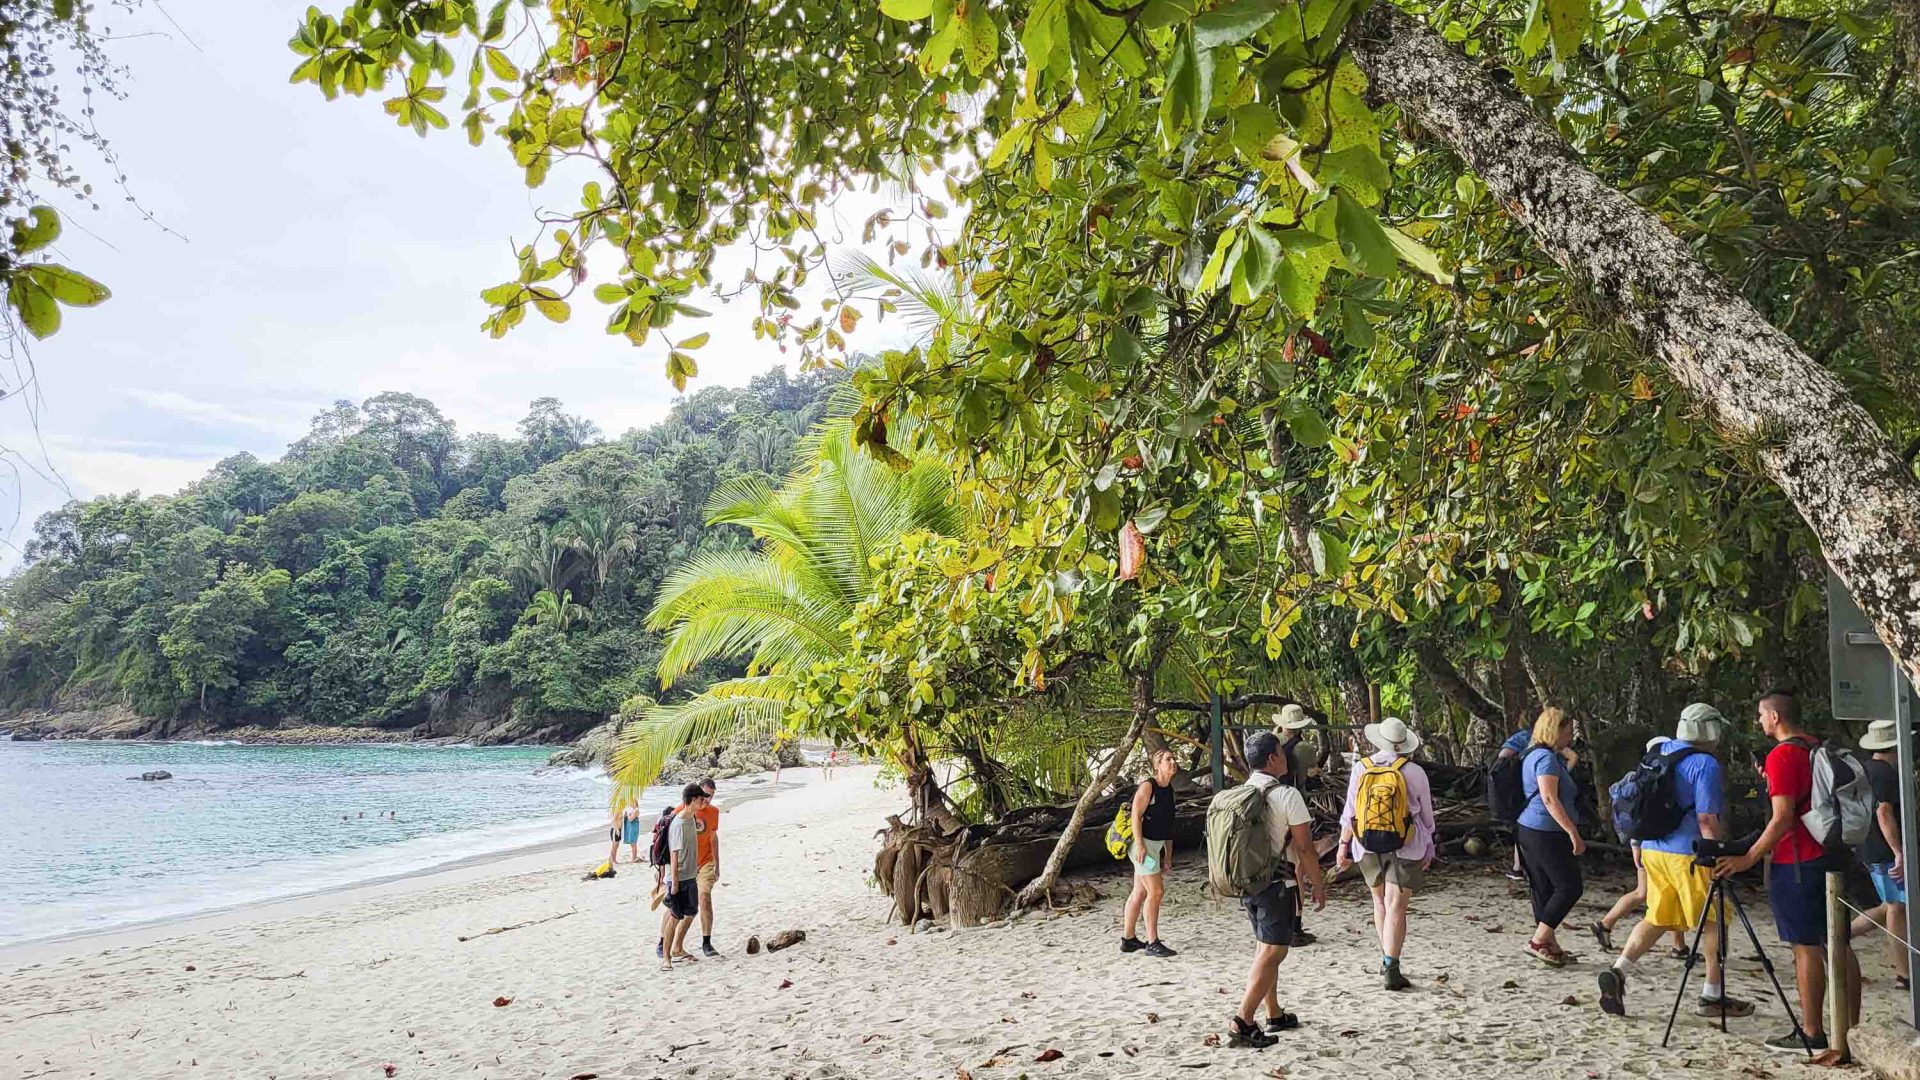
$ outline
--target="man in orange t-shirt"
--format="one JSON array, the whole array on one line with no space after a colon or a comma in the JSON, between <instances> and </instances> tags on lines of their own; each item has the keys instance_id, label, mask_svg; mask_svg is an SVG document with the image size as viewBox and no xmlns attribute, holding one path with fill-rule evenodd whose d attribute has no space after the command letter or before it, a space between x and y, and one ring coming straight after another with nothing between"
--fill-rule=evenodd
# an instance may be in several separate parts
<instances>
[{"instance_id":1,"label":"man in orange t-shirt","mask_svg":"<svg viewBox=\"0 0 1920 1080\"><path fill-rule=\"evenodd\" d=\"M720 811L711 800L717 785L711 777L700 780L700 785L709 797L705 806L695 811L698 834L698 865L697 878L702 936L702 955L715 958L720 955L712 946L711 938L713 921L713 892L719 878L719 831Z\"/></svg>"}]
</instances>

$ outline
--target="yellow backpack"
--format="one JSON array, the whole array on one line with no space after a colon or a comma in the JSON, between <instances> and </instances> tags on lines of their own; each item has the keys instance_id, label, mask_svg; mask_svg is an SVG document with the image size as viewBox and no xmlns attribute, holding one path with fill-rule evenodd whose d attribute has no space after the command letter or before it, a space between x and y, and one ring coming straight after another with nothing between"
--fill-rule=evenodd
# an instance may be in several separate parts
<instances>
[{"instance_id":1,"label":"yellow backpack","mask_svg":"<svg viewBox=\"0 0 1920 1080\"><path fill-rule=\"evenodd\" d=\"M1399 850L1412 840L1413 824L1408 787L1402 771L1408 759L1403 756L1386 765L1363 761L1364 771L1356 791L1354 832L1365 850L1376 854L1387 854Z\"/></svg>"},{"instance_id":2,"label":"yellow backpack","mask_svg":"<svg viewBox=\"0 0 1920 1080\"><path fill-rule=\"evenodd\" d=\"M1113 858L1120 861L1129 858L1134 838L1131 816L1132 801L1130 799L1118 809L1106 835L1106 846Z\"/></svg>"}]
</instances>

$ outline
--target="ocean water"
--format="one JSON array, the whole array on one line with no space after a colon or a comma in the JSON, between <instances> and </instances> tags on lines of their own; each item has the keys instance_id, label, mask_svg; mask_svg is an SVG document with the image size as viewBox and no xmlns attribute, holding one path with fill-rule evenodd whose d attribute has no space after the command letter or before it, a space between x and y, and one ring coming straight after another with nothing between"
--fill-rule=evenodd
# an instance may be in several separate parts
<instances>
[{"instance_id":1,"label":"ocean water","mask_svg":"<svg viewBox=\"0 0 1920 1080\"><path fill-rule=\"evenodd\" d=\"M575 836L606 824L607 779L595 770L546 768L547 749L527 747L463 748L377 745L273 746L192 743L0 742L0 945L98 930L376 880L462 859ZM175 775L169 782L137 782L127 778L160 768Z\"/></svg>"}]
</instances>

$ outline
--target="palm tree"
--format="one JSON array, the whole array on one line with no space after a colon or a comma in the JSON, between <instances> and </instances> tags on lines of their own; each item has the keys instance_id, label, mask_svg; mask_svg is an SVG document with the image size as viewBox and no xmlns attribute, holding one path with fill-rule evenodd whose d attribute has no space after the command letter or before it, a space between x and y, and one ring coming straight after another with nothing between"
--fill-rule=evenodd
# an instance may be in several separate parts
<instances>
[{"instance_id":1,"label":"palm tree","mask_svg":"<svg viewBox=\"0 0 1920 1080\"><path fill-rule=\"evenodd\" d=\"M596 601L612 572L625 558L637 549L638 535L633 522L625 520L609 506L589 507L577 513L571 521L573 535L572 546L588 560L594 579Z\"/></svg>"},{"instance_id":2,"label":"palm tree","mask_svg":"<svg viewBox=\"0 0 1920 1080\"><path fill-rule=\"evenodd\" d=\"M544 590L556 594L567 586L580 570L573 559L574 549L572 538L563 525L539 525L531 528L520 537L509 552L507 570L510 581L525 595Z\"/></svg>"},{"instance_id":3,"label":"palm tree","mask_svg":"<svg viewBox=\"0 0 1920 1080\"><path fill-rule=\"evenodd\" d=\"M749 528L758 542L754 550L703 552L668 575L647 625L669 634L658 672L663 689L706 660L749 657L748 675L716 683L688 702L649 709L627 726L615 763L616 795L637 794L657 777L667 758L684 745L712 745L742 734L770 735L787 723L797 680L812 664L846 654L851 640L843 626L875 582L869 558L914 531L955 535L961 516L951 504L949 475L943 462L924 457L898 472L852 446L849 421L829 421L798 450L802 462L777 491L758 475L737 477L716 492L708 508L708 524L736 524Z\"/></svg>"},{"instance_id":4,"label":"palm tree","mask_svg":"<svg viewBox=\"0 0 1920 1080\"><path fill-rule=\"evenodd\" d=\"M588 609L574 602L570 589L557 594L549 590L540 590L532 599L525 615L536 625L549 626L563 633L588 621L591 616Z\"/></svg>"}]
</instances>

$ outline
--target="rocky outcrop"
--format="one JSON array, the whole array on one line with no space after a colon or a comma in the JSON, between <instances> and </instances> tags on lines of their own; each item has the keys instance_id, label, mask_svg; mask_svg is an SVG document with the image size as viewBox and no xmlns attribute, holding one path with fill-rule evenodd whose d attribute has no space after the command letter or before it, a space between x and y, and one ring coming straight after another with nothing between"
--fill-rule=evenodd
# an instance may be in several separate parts
<instances>
[{"instance_id":1,"label":"rocky outcrop","mask_svg":"<svg viewBox=\"0 0 1920 1080\"><path fill-rule=\"evenodd\" d=\"M549 759L549 765L555 766L584 768L596 765L604 769L610 767L612 755L618 744L619 722L617 718L612 721L593 727L579 737L572 745L554 753Z\"/></svg>"}]
</instances>

